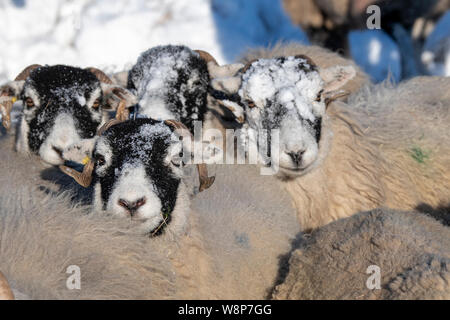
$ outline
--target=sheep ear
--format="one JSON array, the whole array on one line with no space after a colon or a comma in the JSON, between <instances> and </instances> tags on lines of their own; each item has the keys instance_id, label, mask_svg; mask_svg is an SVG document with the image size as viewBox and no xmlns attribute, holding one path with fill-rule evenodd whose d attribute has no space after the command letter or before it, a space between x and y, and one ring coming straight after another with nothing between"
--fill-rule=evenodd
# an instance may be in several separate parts
<instances>
[{"instance_id":1,"label":"sheep ear","mask_svg":"<svg viewBox=\"0 0 450 320\"><path fill-rule=\"evenodd\" d=\"M93 138L89 139L85 139L77 143L75 143L67 147L63 151L63 159L67 161L71 161L82 164L86 164L87 162L92 156L95 144L98 138L98 135Z\"/></svg>"},{"instance_id":2,"label":"sheep ear","mask_svg":"<svg viewBox=\"0 0 450 320\"><path fill-rule=\"evenodd\" d=\"M324 91L325 93L338 90L346 84L350 80L356 76L356 69L352 66L335 66L330 68L320 69L320 75L325 82Z\"/></svg>"}]
</instances>

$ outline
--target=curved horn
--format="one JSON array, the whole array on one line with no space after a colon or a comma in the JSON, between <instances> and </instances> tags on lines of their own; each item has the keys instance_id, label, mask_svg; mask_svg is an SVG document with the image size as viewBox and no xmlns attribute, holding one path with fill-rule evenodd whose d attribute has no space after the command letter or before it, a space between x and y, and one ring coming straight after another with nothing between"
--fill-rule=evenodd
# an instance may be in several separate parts
<instances>
[{"instance_id":1,"label":"curved horn","mask_svg":"<svg viewBox=\"0 0 450 320\"><path fill-rule=\"evenodd\" d=\"M104 72L99 69L92 67L91 67L84 69L89 71L95 75L99 81L108 84L113 84L113 82Z\"/></svg>"},{"instance_id":2,"label":"curved horn","mask_svg":"<svg viewBox=\"0 0 450 320\"><path fill-rule=\"evenodd\" d=\"M38 64L34 64L27 67L20 73L16 77L14 81L17 81L26 80L29 76L32 71L42 66Z\"/></svg>"},{"instance_id":3,"label":"curved horn","mask_svg":"<svg viewBox=\"0 0 450 320\"><path fill-rule=\"evenodd\" d=\"M201 50L194 50L195 52L199 54L200 58L204 60L206 63L213 62L217 67L218 65L218 64L214 57L212 55L205 51Z\"/></svg>"},{"instance_id":4,"label":"curved horn","mask_svg":"<svg viewBox=\"0 0 450 320\"><path fill-rule=\"evenodd\" d=\"M2 273L0 271L0 300L14 300L14 295L6 279Z\"/></svg>"},{"instance_id":5,"label":"curved horn","mask_svg":"<svg viewBox=\"0 0 450 320\"><path fill-rule=\"evenodd\" d=\"M245 64L245 66L241 69L238 71L243 74L244 73L248 70L253 63L259 59L254 59L252 60L251 60Z\"/></svg>"},{"instance_id":6,"label":"curved horn","mask_svg":"<svg viewBox=\"0 0 450 320\"><path fill-rule=\"evenodd\" d=\"M111 127L124 121L116 119L111 119L100 127L97 131L97 135L100 136L102 135Z\"/></svg>"},{"instance_id":7,"label":"curved horn","mask_svg":"<svg viewBox=\"0 0 450 320\"><path fill-rule=\"evenodd\" d=\"M92 181L92 175L94 167L94 162L91 160L89 160L84 167L82 172L77 171L69 167L62 165L59 166L60 170L64 173L73 178L77 183L86 188L89 187Z\"/></svg>"},{"instance_id":8,"label":"curved horn","mask_svg":"<svg viewBox=\"0 0 450 320\"><path fill-rule=\"evenodd\" d=\"M94 162L89 159L85 165L82 172L77 171L72 168L62 165L59 166L60 170L65 174L73 178L77 183L86 188L89 187L92 181L92 175L94 167ZM111 119L100 127L97 131L97 135L100 136L104 134L109 128L117 124L123 122L116 119Z\"/></svg>"},{"instance_id":9,"label":"curved horn","mask_svg":"<svg viewBox=\"0 0 450 320\"><path fill-rule=\"evenodd\" d=\"M118 87L113 90L113 92L120 100L116 113L116 119L120 121L124 121L128 119L129 117L130 112L128 107L126 98L123 96L126 95L126 94L122 88Z\"/></svg>"},{"instance_id":10,"label":"curved horn","mask_svg":"<svg viewBox=\"0 0 450 320\"><path fill-rule=\"evenodd\" d=\"M199 191L201 192L211 187L215 180L214 176L210 177L208 176L208 172L206 164L202 163L198 164L197 165L200 185L199 187ZM186 130L190 133L189 129L182 123L176 120L166 120L164 121L167 125L171 126L176 129ZM191 136L192 138L192 133Z\"/></svg>"}]
</instances>

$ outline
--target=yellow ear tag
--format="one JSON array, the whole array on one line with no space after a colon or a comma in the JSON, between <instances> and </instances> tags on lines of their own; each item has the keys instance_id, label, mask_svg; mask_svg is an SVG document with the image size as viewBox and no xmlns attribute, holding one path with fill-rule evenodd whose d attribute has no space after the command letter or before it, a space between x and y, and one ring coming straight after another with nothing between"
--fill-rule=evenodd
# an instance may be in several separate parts
<instances>
[{"instance_id":1,"label":"yellow ear tag","mask_svg":"<svg viewBox=\"0 0 450 320\"><path fill-rule=\"evenodd\" d=\"M83 158L82 163L84 165L86 165L90 160L89 156L85 156L87 157Z\"/></svg>"},{"instance_id":2,"label":"yellow ear tag","mask_svg":"<svg viewBox=\"0 0 450 320\"><path fill-rule=\"evenodd\" d=\"M17 97L12 97L11 101L13 102L11 103L15 103L17 101Z\"/></svg>"}]
</instances>

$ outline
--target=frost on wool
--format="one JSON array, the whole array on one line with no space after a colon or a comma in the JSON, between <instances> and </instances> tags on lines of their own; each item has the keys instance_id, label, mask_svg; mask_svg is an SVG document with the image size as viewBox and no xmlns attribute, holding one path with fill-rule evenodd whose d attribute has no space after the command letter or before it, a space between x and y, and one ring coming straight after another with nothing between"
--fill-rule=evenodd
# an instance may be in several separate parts
<instances>
[{"instance_id":1,"label":"frost on wool","mask_svg":"<svg viewBox=\"0 0 450 320\"><path fill-rule=\"evenodd\" d=\"M302 100L314 100L323 84L316 68L308 63L306 59L291 57L287 58L271 59L261 59L253 63L247 72L243 75L241 88L238 92L240 96L243 100L251 100L258 106L263 106L267 105L264 121L269 124L269 128L274 128L279 126L280 115L285 112L298 112L301 117L310 121L314 121L317 116L321 116L325 110L323 105L315 104L311 110ZM277 101L285 106L284 111L277 108ZM302 81L306 79L310 81Z\"/></svg>"},{"instance_id":2,"label":"frost on wool","mask_svg":"<svg viewBox=\"0 0 450 320\"><path fill-rule=\"evenodd\" d=\"M301 134L308 145L315 145L320 139L320 129L321 119L325 112L325 103L314 103L324 84L316 67L303 58L290 56L273 59L260 59L252 63L248 70L242 75L242 82L238 93L246 109L247 121L250 128L257 131L261 141L268 141L270 146L270 138L265 136L275 129L282 129L282 122L289 121L290 125L303 128L302 132L293 129L293 134ZM284 129L281 135L285 134ZM290 135L289 130L286 134Z\"/></svg>"},{"instance_id":3,"label":"frost on wool","mask_svg":"<svg viewBox=\"0 0 450 320\"><path fill-rule=\"evenodd\" d=\"M203 121L206 112L207 92L209 81L209 76L206 64L197 53L184 46L173 46L169 45L155 47L148 50L141 55L129 74L128 87L138 98L139 114L159 120L175 119L183 123L193 131L193 121Z\"/></svg>"}]
</instances>

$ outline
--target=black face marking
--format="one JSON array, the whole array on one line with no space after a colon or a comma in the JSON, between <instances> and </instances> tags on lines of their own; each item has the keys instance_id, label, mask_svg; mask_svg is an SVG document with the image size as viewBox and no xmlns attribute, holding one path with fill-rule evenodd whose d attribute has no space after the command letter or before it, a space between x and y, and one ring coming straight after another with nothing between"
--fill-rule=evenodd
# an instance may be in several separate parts
<instances>
[{"instance_id":1,"label":"black face marking","mask_svg":"<svg viewBox=\"0 0 450 320\"><path fill-rule=\"evenodd\" d=\"M146 92L138 92L146 87L142 85L151 80L153 76L149 70L156 64L160 62L160 57L168 55L176 57L182 54L190 55L185 64L180 69L173 70L178 74L175 78L170 80L166 79L166 87L177 94L168 94L165 98L165 102L169 111L179 117L175 120L181 121L184 124L193 132L194 126L194 121L203 121L206 112L207 94L209 83L209 75L206 62L195 53L185 46L169 46L171 45L152 48L142 54L129 73L127 88L139 97L143 96ZM194 73L198 75L198 79L192 83L188 84L192 79Z\"/></svg>"},{"instance_id":2,"label":"black face marking","mask_svg":"<svg viewBox=\"0 0 450 320\"><path fill-rule=\"evenodd\" d=\"M61 65L40 67L32 72L26 82L21 96L22 100L25 100L24 92L27 87L31 87L36 91L39 98L40 107L31 107L36 109L32 119L26 119L29 126L28 143L31 151L37 153L40 147L49 135L55 123L57 116L63 113L69 114L74 120L78 133L81 138L92 138L101 122L94 120L87 106L81 106L77 97L84 97L87 101L95 89L100 87L100 84L96 77L89 71L73 67ZM93 112L100 112L99 110Z\"/></svg>"},{"instance_id":3,"label":"black face marking","mask_svg":"<svg viewBox=\"0 0 450 320\"><path fill-rule=\"evenodd\" d=\"M134 162L139 161L144 165L147 177L153 182L154 187L162 205L162 214L166 221L162 226L158 227L154 235L160 234L171 219L171 214L176 204L177 195L180 179L174 175L170 166L165 164L164 160L168 153L168 148L170 145L170 134L173 130L171 128L163 134L154 134L151 136L144 136L141 130L144 125L161 125L163 122L151 119L139 118L117 124L107 130L104 134L104 136L112 150L112 155L111 164L101 176L96 175L96 170L99 164L96 162L94 170L94 177L95 181L100 183L103 208L106 209L107 203L112 193L115 184L119 177L115 174L121 171L125 164L136 163ZM96 147L93 154L95 160L101 159L104 156L99 153Z\"/></svg>"}]
</instances>

